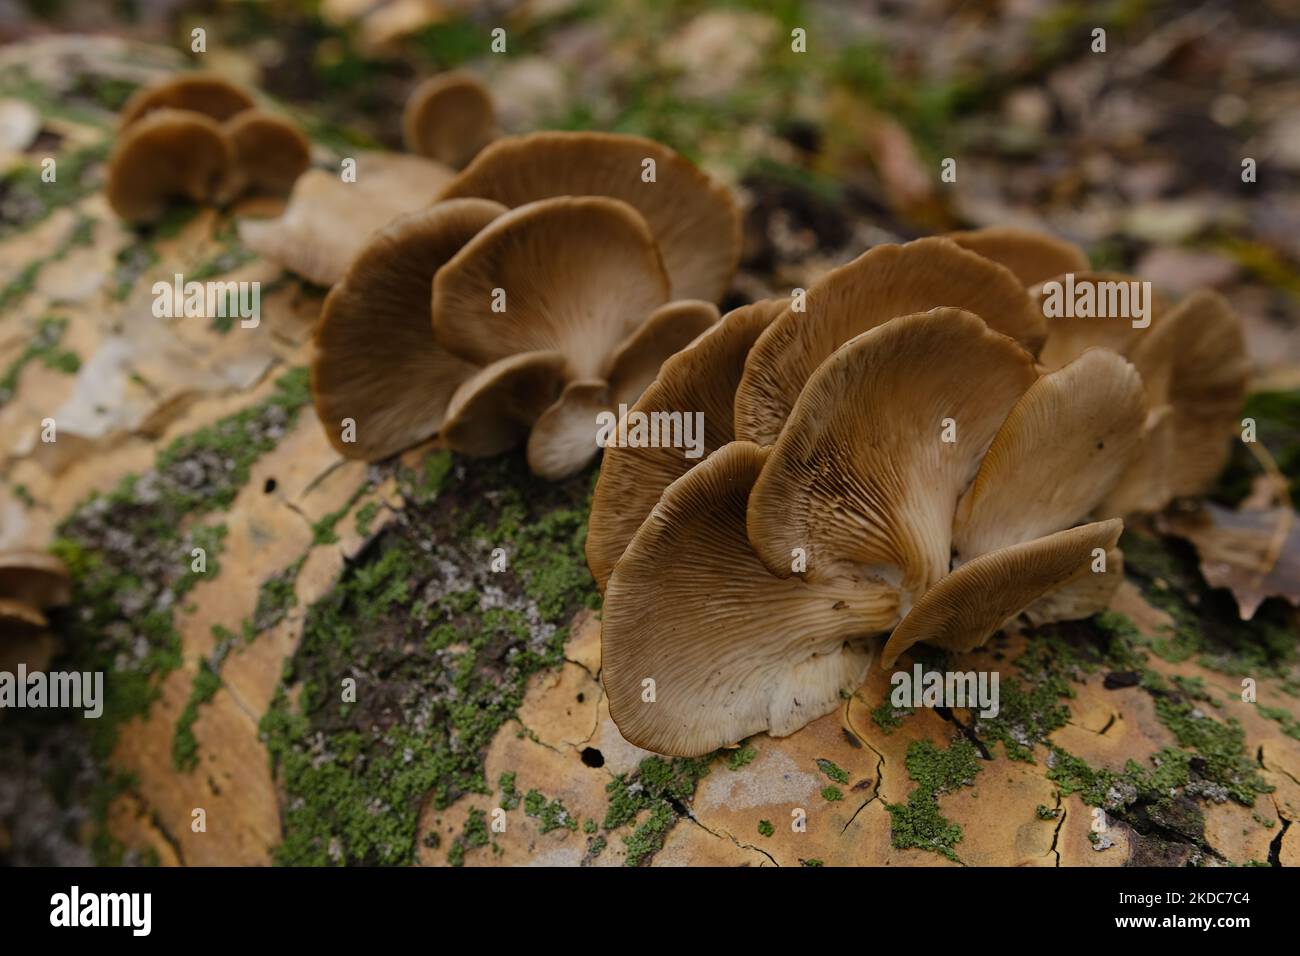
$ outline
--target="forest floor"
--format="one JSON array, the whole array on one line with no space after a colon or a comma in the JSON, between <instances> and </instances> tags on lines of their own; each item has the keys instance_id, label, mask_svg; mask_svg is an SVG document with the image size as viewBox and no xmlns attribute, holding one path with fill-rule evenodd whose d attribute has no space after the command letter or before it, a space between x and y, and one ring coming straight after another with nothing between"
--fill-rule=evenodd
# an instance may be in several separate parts
<instances>
[{"instance_id":1,"label":"forest floor","mask_svg":"<svg viewBox=\"0 0 1300 956\"><path fill-rule=\"evenodd\" d=\"M38 645L3 649L9 658L108 673L108 707L99 721L11 710L0 721L0 858L13 863L313 864L1300 865L1300 649L1294 606L1273 598L1243 622L1232 593L1206 585L1192 544L1168 534L1170 520L1130 522L1124 538L1127 581L1112 612L1082 623L1006 633L970 655L905 659L929 668L1002 674L1000 714L890 706L888 674L878 671L837 711L783 740L760 736L701 760L665 760L627 744L610 721L600 682L599 597L581 554L594 470L555 486L532 480L518 457L470 463L430 444L374 467L338 458L315 419L306 378L312 326L325 295L240 246L235 220L272 211L264 199L222 211L182 209L150 230L128 230L109 213L101 189L116 109L133 87L192 59L154 42L25 36L0 53L0 107L36 111L40 132L4 156L0 215L0 546L53 546L76 573L76 599ZM1089 21L1067 3L1036 20L966 18L937 37L916 14L853 24L814 68L787 54L790 29L831 15L818 4L788 3L777 14L666 3L651 24L624 2L597 13L581 4L517 25L518 51L497 63L475 51L486 25L462 18L374 36L372 3L333 4L347 28L316 19L274 31L288 58L234 43L216 62L288 102L315 138L320 162L357 143L396 146L395 109L414 76L438 66L481 65L510 129L593 126L662 137L735 186L747 205L746 251L726 307L807 282L874 243L995 221L1037 225L1081 242L1099 267L1130 269L1177 295L1213 284L1241 314L1256 371L1248 411L1293 490L1300 486L1300 127L1299 40L1260 12L1125 3L1108 6L1109 53L1089 52ZM260 325L153 318L151 282L173 274L261 282ZM1248 501L1263 481L1257 460L1240 450L1213 496L1225 507ZM940 181L940 160L957 156L957 184ZM507 574L488 573L494 548L510 555ZM1242 183L1242 157L1259 160L1258 181ZM44 157L58 160L57 184L40 182ZM38 441L44 418L59 423L56 443ZM204 548L207 569L193 572L192 549Z\"/></svg>"}]
</instances>

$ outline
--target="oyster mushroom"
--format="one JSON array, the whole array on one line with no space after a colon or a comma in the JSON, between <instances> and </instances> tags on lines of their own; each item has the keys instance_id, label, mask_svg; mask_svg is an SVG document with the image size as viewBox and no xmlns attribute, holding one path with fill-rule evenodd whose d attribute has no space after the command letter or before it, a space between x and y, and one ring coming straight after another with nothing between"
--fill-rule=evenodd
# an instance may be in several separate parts
<instances>
[{"instance_id":1,"label":"oyster mushroom","mask_svg":"<svg viewBox=\"0 0 1300 956\"><path fill-rule=\"evenodd\" d=\"M310 144L305 135L292 123L282 117L257 109L247 109L226 120L222 130L230 141L233 154L233 169L225 187L228 195L233 196L249 191L273 194L287 194L310 164Z\"/></svg>"},{"instance_id":2,"label":"oyster mushroom","mask_svg":"<svg viewBox=\"0 0 1300 956\"><path fill-rule=\"evenodd\" d=\"M109 161L106 190L108 204L119 217L129 222L150 222L159 218L173 200L181 199L199 203L214 202L220 197L234 160L231 144L216 121L202 114L169 109L157 109L133 123L120 134Z\"/></svg>"},{"instance_id":3,"label":"oyster mushroom","mask_svg":"<svg viewBox=\"0 0 1300 956\"><path fill-rule=\"evenodd\" d=\"M442 426L443 415L454 391L477 371L477 367L440 347L433 338L430 290L435 272L478 232L506 210L486 200L453 200L399 217L375 234L327 296L315 334L316 349L312 365L312 385L316 411L332 444L344 455L369 459L385 458L430 436ZM342 441L342 422L349 417L356 422L356 443Z\"/></svg>"},{"instance_id":4,"label":"oyster mushroom","mask_svg":"<svg viewBox=\"0 0 1300 956\"><path fill-rule=\"evenodd\" d=\"M444 190L440 198L479 196L513 207L559 196L606 196L629 203L646 219L661 252L673 299L697 299L714 302L723 297L740 257L741 223L738 207L730 192L668 146L640 137L617 134L582 132L543 132L500 139L488 146ZM649 180L649 162L653 162L654 178Z\"/></svg>"},{"instance_id":5,"label":"oyster mushroom","mask_svg":"<svg viewBox=\"0 0 1300 956\"><path fill-rule=\"evenodd\" d=\"M496 219L435 274L433 285L433 326L435 339L448 351L485 368L454 395L442 436L450 448L471 454L501 450L497 442L467 441L466 416L481 416L486 409L509 409L514 426L529 425L528 458L531 469L542 477L559 478L580 470L597 454L598 415L636 398L651 370L718 320L717 309L705 302L668 303L669 284L654 237L644 219L631 206L614 199L588 196L548 199L522 206ZM563 357L562 368L549 357L528 367L552 370L554 399L549 406L527 409L516 400L520 354ZM533 383L528 394L546 394ZM504 437L508 429L491 432Z\"/></svg>"},{"instance_id":6,"label":"oyster mushroom","mask_svg":"<svg viewBox=\"0 0 1300 956\"><path fill-rule=\"evenodd\" d=\"M403 137L406 149L413 154L427 157L456 169L462 168L497 135L495 108L488 90L473 75L463 71L452 71L431 78L418 85L408 97L402 116Z\"/></svg>"},{"instance_id":7,"label":"oyster mushroom","mask_svg":"<svg viewBox=\"0 0 1300 956\"><path fill-rule=\"evenodd\" d=\"M144 87L134 92L125 103L119 114L119 127L124 129L156 110L169 109L201 114L220 122L254 106L253 97L242 88L218 75L207 73L185 73L169 77L156 84Z\"/></svg>"},{"instance_id":8,"label":"oyster mushroom","mask_svg":"<svg viewBox=\"0 0 1300 956\"><path fill-rule=\"evenodd\" d=\"M611 572L636 531L658 501L665 488L704 458L736 438L733 426L735 391L743 372L745 360L755 339L788 304L788 299L766 300L734 310L662 364L657 377L628 411L648 416L699 411L703 416L704 438L701 458L688 458L682 449L668 447L632 448L616 445L606 447L593 499L586 546L587 562L599 587L604 590Z\"/></svg>"},{"instance_id":9,"label":"oyster mushroom","mask_svg":"<svg viewBox=\"0 0 1300 956\"><path fill-rule=\"evenodd\" d=\"M668 485L609 572L603 612L603 676L615 722L630 742L664 753L695 756L759 731L785 735L830 710L866 673L871 636L893 630L882 659L887 664L920 639L956 649L975 647L1020 612L1039 620L1086 616L1105 606L1118 580L1120 521L1085 522L1136 452L1146 414L1143 384L1130 362L1098 349L1057 371L1040 376L1029 351L967 310L944 307L886 320L850 339L823 360L800 389L774 444L765 448L741 439L724 445ZM639 466L652 490L666 472L662 459L624 450L609 459L621 469L593 503L589 549L598 578L624 535L615 492L634 485ZM653 390L675 385L673 370L701 360L698 379L710 378L702 344L726 331L725 322L667 364ZM866 290L842 289L841 309L863 302ZM653 704L642 696L646 679L656 681ZM756 344L745 367L748 375L758 357ZM735 363L734 353L718 363L720 371Z\"/></svg>"},{"instance_id":10,"label":"oyster mushroom","mask_svg":"<svg viewBox=\"0 0 1300 956\"><path fill-rule=\"evenodd\" d=\"M833 270L808 289L802 312L795 302L773 322L753 346L735 400L736 436L763 445L773 444L808 377L826 357L850 338L899 316L946 305L981 315L993 330L1009 336L1034 353L1041 344L1046 330L1044 319L1012 272L943 238L925 238L902 245L884 245L873 248L845 266Z\"/></svg>"},{"instance_id":11,"label":"oyster mushroom","mask_svg":"<svg viewBox=\"0 0 1300 956\"><path fill-rule=\"evenodd\" d=\"M945 237L961 246L1009 269L1027 288L1068 272L1083 272L1088 270L1089 262L1085 253L1077 246L1053 236L1012 227L994 227L948 233Z\"/></svg>"},{"instance_id":12,"label":"oyster mushroom","mask_svg":"<svg viewBox=\"0 0 1300 956\"><path fill-rule=\"evenodd\" d=\"M313 378L317 412L335 447L346 456L372 460L388 456L438 432L445 446L472 456L495 455L527 439L529 466L542 477L559 478L581 469L597 454L600 417L636 400L664 360L719 320L714 305L696 300L668 302L668 283L654 238L642 217L626 203L602 197L559 197L510 210L482 198L449 200L401 218L371 237L327 300L317 336ZM346 418L356 423L355 435L344 441L341 425Z\"/></svg>"},{"instance_id":13,"label":"oyster mushroom","mask_svg":"<svg viewBox=\"0 0 1300 956\"><path fill-rule=\"evenodd\" d=\"M255 107L253 96L238 86L211 74L183 74L135 92L119 115L119 136L109 163L107 195L115 214L129 222L151 222L160 217L171 200L182 199L198 203L226 203L248 190L285 194L308 165L310 146L305 136L288 120Z\"/></svg>"}]
</instances>

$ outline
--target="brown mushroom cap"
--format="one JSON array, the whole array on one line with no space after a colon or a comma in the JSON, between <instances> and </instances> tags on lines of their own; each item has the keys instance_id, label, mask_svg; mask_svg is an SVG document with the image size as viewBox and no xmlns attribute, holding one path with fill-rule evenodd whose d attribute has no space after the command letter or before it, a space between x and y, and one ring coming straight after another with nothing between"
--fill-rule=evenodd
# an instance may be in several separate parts
<instances>
[{"instance_id":1,"label":"brown mushroom cap","mask_svg":"<svg viewBox=\"0 0 1300 956\"><path fill-rule=\"evenodd\" d=\"M609 409L611 403L608 385L603 379L570 381L556 401L543 412L533 424L527 446L527 455L530 471L546 480L560 480L577 473L593 460L599 449L597 442L598 414Z\"/></svg>"},{"instance_id":2,"label":"brown mushroom cap","mask_svg":"<svg viewBox=\"0 0 1300 956\"><path fill-rule=\"evenodd\" d=\"M401 216L373 235L327 297L315 335L316 351L311 369L316 412L333 446L346 457L381 460L430 436L439 429L454 390L476 372L478 368L438 346L433 337L430 292L434 273L480 230L506 210L498 204L483 200L453 200ZM356 442L343 443L340 423L347 417L356 421Z\"/></svg>"},{"instance_id":3,"label":"brown mushroom cap","mask_svg":"<svg viewBox=\"0 0 1300 956\"><path fill-rule=\"evenodd\" d=\"M513 447L523 440L542 413L554 403L564 388L566 364L565 356L558 351L533 351L511 355L483 368L463 383L454 393L448 406L440 437L449 448L476 457L496 455Z\"/></svg>"},{"instance_id":4,"label":"brown mushroom cap","mask_svg":"<svg viewBox=\"0 0 1300 956\"><path fill-rule=\"evenodd\" d=\"M529 204L503 215L476 236L436 274L433 284L433 324L438 339L447 349L478 365L487 365L523 351L558 351L566 355L571 379L600 378L609 355L667 298L668 283L653 237L644 220L628 204L601 197L563 197ZM505 292L503 311L494 311L499 289Z\"/></svg>"},{"instance_id":5,"label":"brown mushroom cap","mask_svg":"<svg viewBox=\"0 0 1300 956\"><path fill-rule=\"evenodd\" d=\"M1083 575L1091 574L1094 550L1100 548L1108 552L1115 548L1124 524L1116 518L1067 530L984 554L959 567L923 594L891 635L882 654L882 666L892 666L900 654L921 640L959 653L977 647L1015 615L1052 590L1066 585ZM1099 576L1115 581L1109 572Z\"/></svg>"},{"instance_id":6,"label":"brown mushroom cap","mask_svg":"<svg viewBox=\"0 0 1300 956\"><path fill-rule=\"evenodd\" d=\"M501 139L487 147L447 188L442 197L481 196L514 207L555 196L607 196L627 202L643 215L652 229L671 280L671 298L718 301L726 291L740 257L742 219L732 194L675 151L649 139L618 134L582 132L542 132ZM655 160L655 182L643 182L643 160Z\"/></svg>"},{"instance_id":7,"label":"brown mushroom cap","mask_svg":"<svg viewBox=\"0 0 1300 956\"><path fill-rule=\"evenodd\" d=\"M959 495L975 475L983 455L1012 407L1036 379L1032 357L1011 339L989 329L979 317L959 309L943 308L895 319L851 339L822 363L801 393L750 498L748 528L756 552L773 574L788 578L796 548L806 554L806 580L884 579L910 593L921 594L949 570L952 521ZM944 441L947 419L955 423L955 442Z\"/></svg>"},{"instance_id":8,"label":"brown mushroom cap","mask_svg":"<svg viewBox=\"0 0 1300 956\"><path fill-rule=\"evenodd\" d=\"M766 300L733 310L683 350L665 360L657 377L632 408L649 416L656 412L704 413L704 445L701 459L686 458L683 448L606 447L591 507L586 546L587 562L601 591L626 546L669 484L713 452L733 440L733 401L747 355L756 338L788 304L788 299Z\"/></svg>"},{"instance_id":9,"label":"brown mushroom cap","mask_svg":"<svg viewBox=\"0 0 1300 956\"><path fill-rule=\"evenodd\" d=\"M1116 593L1124 578L1123 553L1117 546L1106 550L1104 573L1093 572L1090 564L1088 573L1081 574L1048 592L1023 609L1023 615L1033 626L1062 621L1080 620L1109 609Z\"/></svg>"},{"instance_id":10,"label":"brown mushroom cap","mask_svg":"<svg viewBox=\"0 0 1300 956\"><path fill-rule=\"evenodd\" d=\"M22 601L0 598L0 639L8 640L29 638L48 629L48 621L38 609Z\"/></svg>"},{"instance_id":11,"label":"brown mushroom cap","mask_svg":"<svg viewBox=\"0 0 1300 956\"><path fill-rule=\"evenodd\" d=\"M160 83L137 90L126 102L119 115L120 128L125 128L151 113L163 109L183 110L201 114L219 122L225 121L236 114L255 105L253 97L244 89L217 75L208 73L187 73L170 77Z\"/></svg>"},{"instance_id":12,"label":"brown mushroom cap","mask_svg":"<svg viewBox=\"0 0 1300 956\"><path fill-rule=\"evenodd\" d=\"M670 485L636 534L609 579L602 615L602 681L609 699L610 713L623 736L635 745L665 754L696 757L764 730L781 737L838 707L840 691L854 689L866 674L872 656L867 637L890 626L897 614L897 594L891 589L866 585L818 587L797 578L779 579L769 575L750 547L745 531L747 499L768 452L747 442L726 444ZM654 681L654 700L646 701L646 680Z\"/></svg>"},{"instance_id":13,"label":"brown mushroom cap","mask_svg":"<svg viewBox=\"0 0 1300 956\"><path fill-rule=\"evenodd\" d=\"M988 227L981 229L948 233L946 237L959 245L1006 267L1028 288L1065 273L1081 273L1089 270L1089 261L1086 255L1078 246L1053 236L1012 227Z\"/></svg>"},{"instance_id":14,"label":"brown mushroom cap","mask_svg":"<svg viewBox=\"0 0 1300 956\"><path fill-rule=\"evenodd\" d=\"M453 174L447 167L421 157L384 153L363 153L357 156L357 181L345 183L337 172L311 169L297 179L284 214L276 220L242 220L239 229L241 239L248 248L318 285L329 286L340 280L373 233L400 215L427 207Z\"/></svg>"},{"instance_id":15,"label":"brown mushroom cap","mask_svg":"<svg viewBox=\"0 0 1300 956\"><path fill-rule=\"evenodd\" d=\"M1173 408L1173 456L1170 466L1170 487L1174 496L1203 494L1223 469L1230 455L1229 437L1239 425L1238 419L1246 397L1250 366L1241 325L1227 301L1215 291L1201 290L1187 297L1165 315L1132 350L1132 360L1148 381L1149 391L1163 391L1164 398Z\"/></svg>"},{"instance_id":16,"label":"brown mushroom cap","mask_svg":"<svg viewBox=\"0 0 1300 956\"><path fill-rule=\"evenodd\" d=\"M234 155L234 165L227 189L230 196L248 190L274 194L287 194L310 163L310 142L297 126L283 117L257 109L243 110L225 122L223 129L230 139Z\"/></svg>"},{"instance_id":17,"label":"brown mushroom cap","mask_svg":"<svg viewBox=\"0 0 1300 956\"><path fill-rule=\"evenodd\" d=\"M711 303L700 300L680 300L665 304L650 314L615 351L607 363L605 378L610 384L611 405L633 404L657 377L664 361L687 346L719 320L718 309Z\"/></svg>"},{"instance_id":18,"label":"brown mushroom cap","mask_svg":"<svg viewBox=\"0 0 1300 956\"><path fill-rule=\"evenodd\" d=\"M959 503L952 545L960 561L1073 526L1090 514L1127 469L1142 437L1146 411L1142 381L1131 364L1113 352L1094 348L1062 369L1040 377L1018 400L999 429L981 463L976 478Z\"/></svg>"},{"instance_id":19,"label":"brown mushroom cap","mask_svg":"<svg viewBox=\"0 0 1300 956\"><path fill-rule=\"evenodd\" d=\"M1017 278L1003 267L942 238L932 237L900 245L883 245L872 249L848 264L833 270L807 290L805 313L788 310L773 322L752 348L736 398L735 426L737 437L767 446L775 442L805 383L822 361L843 343L898 316L922 312L942 305L966 310L983 318L989 328L1012 337L1034 352L1042 341L1045 323Z\"/></svg>"},{"instance_id":20,"label":"brown mushroom cap","mask_svg":"<svg viewBox=\"0 0 1300 956\"><path fill-rule=\"evenodd\" d=\"M1143 425L1142 437L1128 466L1107 491L1095 510L1097 517L1118 517L1139 512L1155 512L1160 510L1173 498L1172 473L1177 452L1175 445L1174 409L1168 405L1161 405L1149 411Z\"/></svg>"},{"instance_id":21,"label":"brown mushroom cap","mask_svg":"<svg viewBox=\"0 0 1300 956\"><path fill-rule=\"evenodd\" d=\"M38 609L67 604L71 601L71 577L64 563L53 555L40 550L16 549L0 551L0 599L9 599L26 604Z\"/></svg>"},{"instance_id":22,"label":"brown mushroom cap","mask_svg":"<svg viewBox=\"0 0 1300 956\"><path fill-rule=\"evenodd\" d=\"M109 161L106 191L108 202L117 215L128 222L150 222L161 216L170 201L178 198L200 203L212 201L220 194L233 161L231 147L220 126L214 120L197 113L160 108L134 123L120 134Z\"/></svg>"},{"instance_id":23,"label":"brown mushroom cap","mask_svg":"<svg viewBox=\"0 0 1300 956\"><path fill-rule=\"evenodd\" d=\"M1153 292L1151 307L1151 324L1147 329L1135 327L1130 319L1125 317L1105 318L1066 315L1046 318L1047 338L1039 355L1039 363L1049 370L1059 368L1081 355L1089 348L1102 347L1128 357L1138 343L1162 323L1169 306L1166 298ZM1076 291L1086 286L1092 287L1094 297L1105 294L1106 287L1112 283L1129 283L1139 281L1129 275L1107 272L1083 272L1073 274L1073 285ZM1045 285L1034 290L1038 314L1046 316L1046 302L1049 293ZM1135 362L1145 381L1148 377L1148 369ZM1064 275L1053 278L1053 282L1065 282Z\"/></svg>"},{"instance_id":24,"label":"brown mushroom cap","mask_svg":"<svg viewBox=\"0 0 1300 956\"><path fill-rule=\"evenodd\" d=\"M457 169L461 168L495 137L496 125L495 109L488 90L471 74L461 71L452 71L428 79L417 86L407 99L402 118L403 135L407 150L416 154L429 157Z\"/></svg>"}]
</instances>

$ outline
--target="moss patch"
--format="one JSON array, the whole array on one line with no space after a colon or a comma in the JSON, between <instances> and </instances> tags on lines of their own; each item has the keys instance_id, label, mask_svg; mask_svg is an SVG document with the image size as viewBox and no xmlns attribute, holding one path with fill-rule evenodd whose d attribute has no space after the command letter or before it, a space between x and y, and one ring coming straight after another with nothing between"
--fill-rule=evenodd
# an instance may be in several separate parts
<instances>
[{"instance_id":1,"label":"moss patch","mask_svg":"<svg viewBox=\"0 0 1300 956\"><path fill-rule=\"evenodd\" d=\"M446 452L434 452L418 470L397 476L408 504L345 573L337 589L309 610L300 647L288 667L285 681L302 684L299 705L293 710L282 693L261 724L273 762L288 794L284 841L275 854L281 864L355 863L400 864L412 861L419 809L427 797L442 809L466 792L489 793L483 774L483 754L497 731L518 709L528 677L561 663L568 624L578 609L598 602L583 554L591 475L556 484L541 482L529 475L520 455L463 465ZM356 681L356 703L344 702L339 688L346 677ZM506 553L508 570L492 571L495 550ZM549 804L537 810L554 822L561 812ZM461 843L458 855L474 847Z\"/></svg>"},{"instance_id":2,"label":"moss patch","mask_svg":"<svg viewBox=\"0 0 1300 956\"><path fill-rule=\"evenodd\" d=\"M909 746L905 762L909 776L918 786L909 793L905 804L884 804L891 817L891 844L898 849L916 848L938 853L954 861L960 861L954 848L963 836L962 826L943 817L938 804L938 797L962 786L972 785L980 769L979 755L972 744L964 738L958 738L945 750L928 741L915 741Z\"/></svg>"}]
</instances>

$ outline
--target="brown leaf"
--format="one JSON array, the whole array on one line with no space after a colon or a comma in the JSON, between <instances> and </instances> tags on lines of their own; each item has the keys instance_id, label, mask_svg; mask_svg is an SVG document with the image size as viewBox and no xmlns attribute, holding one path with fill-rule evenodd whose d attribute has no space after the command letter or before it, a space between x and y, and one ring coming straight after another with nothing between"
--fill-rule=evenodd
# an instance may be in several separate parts
<instances>
[{"instance_id":1,"label":"brown leaf","mask_svg":"<svg viewBox=\"0 0 1300 956\"><path fill-rule=\"evenodd\" d=\"M1175 513L1160 519L1160 531L1188 539L1197 549L1202 573L1210 587L1226 587L1234 594L1242 620L1250 620L1265 599L1274 595L1300 607L1300 528L1295 511L1290 506L1235 511L1207 502L1197 510Z\"/></svg>"}]
</instances>

